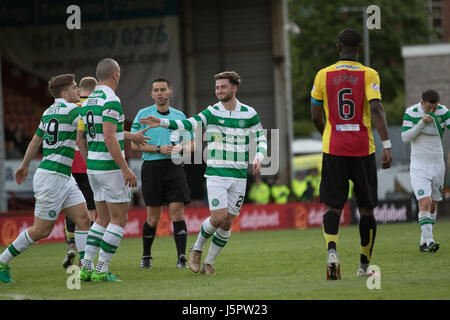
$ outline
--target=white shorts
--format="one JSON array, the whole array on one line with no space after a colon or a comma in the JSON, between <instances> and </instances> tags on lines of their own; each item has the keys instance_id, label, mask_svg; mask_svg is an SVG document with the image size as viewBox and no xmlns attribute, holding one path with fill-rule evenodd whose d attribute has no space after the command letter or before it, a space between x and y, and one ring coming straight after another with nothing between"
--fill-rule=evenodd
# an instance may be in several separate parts
<instances>
[{"instance_id":1,"label":"white shorts","mask_svg":"<svg viewBox=\"0 0 450 320\"><path fill-rule=\"evenodd\" d=\"M438 202L443 199L444 185L445 165L443 161L442 163L432 164L423 164L411 163L410 170L410 175L412 186L415 196L417 200L427 197L431 196L432 200Z\"/></svg>"},{"instance_id":2,"label":"white shorts","mask_svg":"<svg viewBox=\"0 0 450 320\"><path fill-rule=\"evenodd\" d=\"M35 206L34 215L40 219L54 221L58 218L60 211L73 206L77 205L81 203L85 203L85 199L82 193L79 189L73 177L69 177L54 173L38 169L35 174L33 180L33 187L36 201Z\"/></svg>"},{"instance_id":3,"label":"white shorts","mask_svg":"<svg viewBox=\"0 0 450 320\"><path fill-rule=\"evenodd\" d=\"M115 171L110 173L98 174L88 174L89 182L94 195L94 201L99 202L104 201L114 203L121 203L130 202L131 198L131 189L126 185L121 171Z\"/></svg>"},{"instance_id":4,"label":"white shorts","mask_svg":"<svg viewBox=\"0 0 450 320\"><path fill-rule=\"evenodd\" d=\"M247 179L230 179L218 177L207 177L206 180L207 184L207 188L209 207L210 211L218 210L219 209L228 208L228 212L233 215L238 216L245 197Z\"/></svg>"}]
</instances>

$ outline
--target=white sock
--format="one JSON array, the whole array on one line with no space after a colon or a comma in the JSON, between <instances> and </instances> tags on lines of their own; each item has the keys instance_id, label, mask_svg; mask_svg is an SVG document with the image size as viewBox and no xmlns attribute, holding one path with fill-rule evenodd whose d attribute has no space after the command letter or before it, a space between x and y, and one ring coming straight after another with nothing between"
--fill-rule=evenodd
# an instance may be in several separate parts
<instances>
[{"instance_id":1,"label":"white sock","mask_svg":"<svg viewBox=\"0 0 450 320\"><path fill-rule=\"evenodd\" d=\"M112 259L123 237L123 232L124 228L118 225L113 224L109 223L102 240L100 248L99 259L96 267L96 271L100 273L108 271L108 266Z\"/></svg>"},{"instance_id":2,"label":"white sock","mask_svg":"<svg viewBox=\"0 0 450 320\"><path fill-rule=\"evenodd\" d=\"M231 230L227 231L221 230L223 229L218 228L214 234L212 238L212 241L209 249L208 254L204 261L205 264L209 264L211 265L213 264L215 259L219 254L228 241L229 238L231 234Z\"/></svg>"},{"instance_id":3,"label":"white sock","mask_svg":"<svg viewBox=\"0 0 450 320\"><path fill-rule=\"evenodd\" d=\"M75 230L75 240L76 246L81 260L82 259L84 258L86 244L88 233L88 231L83 231Z\"/></svg>"},{"instance_id":4,"label":"white sock","mask_svg":"<svg viewBox=\"0 0 450 320\"><path fill-rule=\"evenodd\" d=\"M85 248L85 252L84 259L93 261L97 255L98 252L100 248L100 245L106 229L100 225L96 223L94 223L91 227L87 235L87 238Z\"/></svg>"},{"instance_id":5,"label":"white sock","mask_svg":"<svg viewBox=\"0 0 450 320\"><path fill-rule=\"evenodd\" d=\"M433 225L435 223L436 219L436 213L430 213L430 217L433 221Z\"/></svg>"},{"instance_id":6,"label":"white sock","mask_svg":"<svg viewBox=\"0 0 450 320\"><path fill-rule=\"evenodd\" d=\"M16 256L23 252L31 246L34 242L30 237L28 233L28 229L27 229L23 231L19 234L19 235L4 251L0 256L0 262L6 264L7 264Z\"/></svg>"},{"instance_id":7,"label":"white sock","mask_svg":"<svg viewBox=\"0 0 450 320\"><path fill-rule=\"evenodd\" d=\"M207 219L203 221L200 232L199 232L197 240L194 245L194 250L202 251L204 246L206 242L213 234L216 230L216 228L211 225L210 221L211 217L208 217Z\"/></svg>"},{"instance_id":8,"label":"white sock","mask_svg":"<svg viewBox=\"0 0 450 320\"><path fill-rule=\"evenodd\" d=\"M429 212L421 211L418 216L420 226L421 226L422 233L423 237L427 244L428 245L432 242L434 242L432 232L432 228L433 220L432 220Z\"/></svg>"},{"instance_id":9,"label":"white sock","mask_svg":"<svg viewBox=\"0 0 450 320\"><path fill-rule=\"evenodd\" d=\"M421 230L420 245L424 245L422 244L426 243L426 241L424 237L423 233Z\"/></svg>"}]
</instances>

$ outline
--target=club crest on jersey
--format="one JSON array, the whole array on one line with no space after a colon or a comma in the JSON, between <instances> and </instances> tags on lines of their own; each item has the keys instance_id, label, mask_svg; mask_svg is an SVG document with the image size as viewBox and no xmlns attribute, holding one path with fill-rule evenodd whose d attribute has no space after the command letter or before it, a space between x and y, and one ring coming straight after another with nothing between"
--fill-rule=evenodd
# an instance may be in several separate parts
<instances>
[{"instance_id":1,"label":"club crest on jersey","mask_svg":"<svg viewBox=\"0 0 450 320\"><path fill-rule=\"evenodd\" d=\"M377 83L372 83L371 88L372 86L372 89L376 91L380 91L380 89L379 85L375 84Z\"/></svg>"},{"instance_id":2,"label":"club crest on jersey","mask_svg":"<svg viewBox=\"0 0 450 320\"><path fill-rule=\"evenodd\" d=\"M245 121L243 120L239 120L238 122L238 126L242 128L245 127Z\"/></svg>"}]
</instances>

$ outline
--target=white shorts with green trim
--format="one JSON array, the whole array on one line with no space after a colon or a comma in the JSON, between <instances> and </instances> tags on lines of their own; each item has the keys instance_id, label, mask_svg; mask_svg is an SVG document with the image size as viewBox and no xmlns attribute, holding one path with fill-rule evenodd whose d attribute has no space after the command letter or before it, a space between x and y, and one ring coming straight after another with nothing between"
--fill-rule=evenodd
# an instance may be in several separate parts
<instances>
[{"instance_id":1,"label":"white shorts with green trim","mask_svg":"<svg viewBox=\"0 0 450 320\"><path fill-rule=\"evenodd\" d=\"M208 176L206 179L209 207L210 211L219 210L219 209L228 208L228 212L233 215L238 216L245 197L247 179L238 179L218 177Z\"/></svg>"},{"instance_id":2,"label":"white shorts with green trim","mask_svg":"<svg viewBox=\"0 0 450 320\"><path fill-rule=\"evenodd\" d=\"M431 196L432 200L438 202L443 200L444 186L445 165L443 161L442 163L433 163L429 164L415 163L411 163L410 168L410 175L412 187L414 191L415 196L417 200L427 197Z\"/></svg>"},{"instance_id":3,"label":"white shorts with green trim","mask_svg":"<svg viewBox=\"0 0 450 320\"><path fill-rule=\"evenodd\" d=\"M85 199L82 193L79 189L73 177L69 177L59 174L40 169L38 169L35 174L33 180L33 187L36 201L35 206L34 215L44 220L56 221L61 211L67 208L77 205L81 203L85 203Z\"/></svg>"},{"instance_id":4,"label":"white shorts with green trim","mask_svg":"<svg viewBox=\"0 0 450 320\"><path fill-rule=\"evenodd\" d=\"M105 201L112 203L121 203L130 202L131 198L131 189L126 185L121 170L107 173L97 174L88 174L89 182L94 195L94 201L99 202Z\"/></svg>"}]
</instances>

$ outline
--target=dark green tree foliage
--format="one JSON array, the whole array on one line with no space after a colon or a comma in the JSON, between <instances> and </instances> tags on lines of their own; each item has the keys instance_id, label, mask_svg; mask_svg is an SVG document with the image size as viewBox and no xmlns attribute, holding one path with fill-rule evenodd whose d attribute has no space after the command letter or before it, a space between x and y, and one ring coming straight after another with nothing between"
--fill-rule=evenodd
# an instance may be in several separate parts
<instances>
[{"instance_id":1,"label":"dark green tree foliage","mask_svg":"<svg viewBox=\"0 0 450 320\"><path fill-rule=\"evenodd\" d=\"M424 44L429 43L429 38L432 32L428 27L427 0L351 0L341 1L319 0L289 0L289 18L301 28L301 34L291 36L292 82L293 94L294 136L308 136L315 130L311 123L310 104L310 93L313 83L315 74L321 69L337 61L336 38L337 33L344 28L351 27L358 29L362 33L362 12L352 12L342 13L338 11L340 7L366 7L370 5L379 5L381 12L381 29L369 30L370 46L370 66L379 72L381 83L381 90L383 102L389 125L401 125L403 115L405 107L403 59L401 55L401 47L405 45ZM363 51L360 51L360 62L364 61Z\"/></svg>"}]
</instances>

